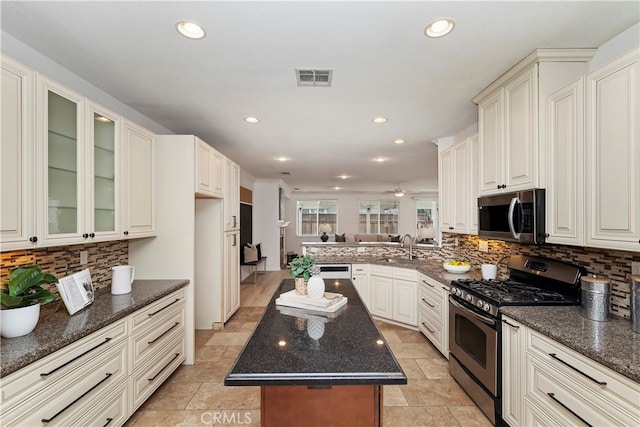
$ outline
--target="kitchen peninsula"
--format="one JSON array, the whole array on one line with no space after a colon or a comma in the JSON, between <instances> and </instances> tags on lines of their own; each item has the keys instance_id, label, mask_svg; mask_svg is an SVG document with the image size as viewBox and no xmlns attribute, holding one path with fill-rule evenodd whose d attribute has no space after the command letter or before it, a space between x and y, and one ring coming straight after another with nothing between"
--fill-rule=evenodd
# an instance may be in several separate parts
<instances>
[{"instance_id":1,"label":"kitchen peninsula","mask_svg":"<svg viewBox=\"0 0 640 427\"><path fill-rule=\"evenodd\" d=\"M407 378L364 305L350 279L325 280L326 291L341 293L348 299L348 304L335 313L326 314L276 305L275 301L281 294L294 288L294 279L285 279L276 291L260 321L225 380L226 386L261 386L261 421L263 426L276 426L297 425L304 419L304 425L361 426L382 426L382 385L407 384Z\"/></svg>"}]
</instances>

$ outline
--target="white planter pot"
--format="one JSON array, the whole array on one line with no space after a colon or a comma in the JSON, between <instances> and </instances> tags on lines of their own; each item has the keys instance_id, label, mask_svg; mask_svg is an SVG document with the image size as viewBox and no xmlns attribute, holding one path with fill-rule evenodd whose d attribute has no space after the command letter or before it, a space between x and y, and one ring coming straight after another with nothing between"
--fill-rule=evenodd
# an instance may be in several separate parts
<instances>
[{"instance_id":1,"label":"white planter pot","mask_svg":"<svg viewBox=\"0 0 640 427\"><path fill-rule=\"evenodd\" d=\"M25 307L0 310L0 332L2 337L9 338L19 337L28 334L34 330L39 320L40 308L40 304L35 304Z\"/></svg>"}]
</instances>

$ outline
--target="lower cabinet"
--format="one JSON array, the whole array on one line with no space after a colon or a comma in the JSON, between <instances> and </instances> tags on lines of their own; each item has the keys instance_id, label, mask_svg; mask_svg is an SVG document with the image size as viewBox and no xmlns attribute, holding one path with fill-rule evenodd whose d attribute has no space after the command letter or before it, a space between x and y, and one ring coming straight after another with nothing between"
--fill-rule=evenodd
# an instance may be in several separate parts
<instances>
[{"instance_id":1,"label":"lower cabinet","mask_svg":"<svg viewBox=\"0 0 640 427\"><path fill-rule=\"evenodd\" d=\"M418 328L445 357L449 358L448 343L449 326L448 311L448 301L449 289L439 282L423 274L419 274L418 282L419 296L417 307L419 312Z\"/></svg>"},{"instance_id":2,"label":"lower cabinet","mask_svg":"<svg viewBox=\"0 0 640 427\"><path fill-rule=\"evenodd\" d=\"M640 425L640 385L626 377L507 317L502 318L508 323L503 323L503 417L511 426L560 425L591 425L596 426L629 425Z\"/></svg>"},{"instance_id":3,"label":"lower cabinet","mask_svg":"<svg viewBox=\"0 0 640 427\"><path fill-rule=\"evenodd\" d=\"M102 425L118 426L124 424L128 418L162 383L185 359L184 328L184 312L185 290L179 290L120 320L30 365L2 378L2 408L0 424L4 426L71 426Z\"/></svg>"},{"instance_id":4,"label":"lower cabinet","mask_svg":"<svg viewBox=\"0 0 640 427\"><path fill-rule=\"evenodd\" d=\"M370 304L369 309L371 314L407 325L417 327L417 308L416 304L417 294L417 271L412 269L399 268L375 265L371 265L369 282L370 286Z\"/></svg>"},{"instance_id":5,"label":"lower cabinet","mask_svg":"<svg viewBox=\"0 0 640 427\"><path fill-rule=\"evenodd\" d=\"M369 270L370 272L369 264L352 264L352 282L356 289L364 305L370 310L370 295Z\"/></svg>"}]
</instances>

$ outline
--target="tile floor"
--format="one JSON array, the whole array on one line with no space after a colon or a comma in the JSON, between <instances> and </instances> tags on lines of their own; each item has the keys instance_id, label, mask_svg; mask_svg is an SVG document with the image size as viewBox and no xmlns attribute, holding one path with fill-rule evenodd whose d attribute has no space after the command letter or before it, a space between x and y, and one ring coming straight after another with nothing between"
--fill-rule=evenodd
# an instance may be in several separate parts
<instances>
[{"instance_id":1,"label":"tile floor","mask_svg":"<svg viewBox=\"0 0 640 427\"><path fill-rule=\"evenodd\" d=\"M207 425L242 426L260 426L260 399L258 387L224 387L223 380L249 336L284 274L283 272L268 272L254 284L241 286L241 296L242 306L226 325L223 331L196 330L196 364L182 366L167 380L127 422L125 426L203 426ZM429 342L421 333L409 330L382 322L377 323L408 378L408 385L384 386L384 426L406 426L410 427L429 426L491 426L489 421L448 373L447 361Z\"/></svg>"}]
</instances>

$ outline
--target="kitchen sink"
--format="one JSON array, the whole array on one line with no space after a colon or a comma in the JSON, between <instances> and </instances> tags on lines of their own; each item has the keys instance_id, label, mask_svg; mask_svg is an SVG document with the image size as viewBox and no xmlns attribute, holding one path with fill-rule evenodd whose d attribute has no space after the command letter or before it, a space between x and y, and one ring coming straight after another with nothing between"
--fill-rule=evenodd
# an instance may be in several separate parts
<instances>
[{"instance_id":1,"label":"kitchen sink","mask_svg":"<svg viewBox=\"0 0 640 427\"><path fill-rule=\"evenodd\" d=\"M392 264L420 264L424 262L424 261L419 259L397 258L381 258L376 261L380 262Z\"/></svg>"}]
</instances>

